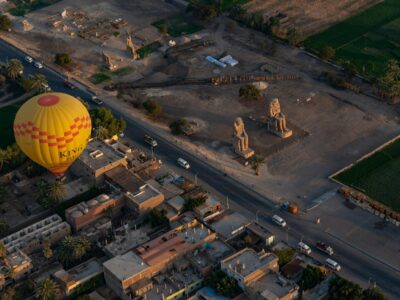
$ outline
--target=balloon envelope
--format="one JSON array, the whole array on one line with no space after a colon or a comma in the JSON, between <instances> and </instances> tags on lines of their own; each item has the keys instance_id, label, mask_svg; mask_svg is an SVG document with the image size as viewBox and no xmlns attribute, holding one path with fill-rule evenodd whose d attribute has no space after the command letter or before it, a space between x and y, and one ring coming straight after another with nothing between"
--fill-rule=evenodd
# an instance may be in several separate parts
<instances>
[{"instance_id":1,"label":"balloon envelope","mask_svg":"<svg viewBox=\"0 0 400 300\"><path fill-rule=\"evenodd\" d=\"M14 123L14 133L17 144L28 157L54 174L59 175L63 174L80 155L85 148L91 133L91 120L88 112L84 105L77 99L67 94L61 93L46 93L34 97L23 104L18 111Z\"/></svg>"}]
</instances>

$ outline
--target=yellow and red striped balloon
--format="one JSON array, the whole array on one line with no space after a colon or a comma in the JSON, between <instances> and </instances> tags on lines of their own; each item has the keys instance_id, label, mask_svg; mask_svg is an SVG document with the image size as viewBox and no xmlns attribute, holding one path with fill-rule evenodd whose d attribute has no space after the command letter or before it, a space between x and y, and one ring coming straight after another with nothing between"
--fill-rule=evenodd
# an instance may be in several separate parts
<instances>
[{"instance_id":1,"label":"yellow and red striped balloon","mask_svg":"<svg viewBox=\"0 0 400 300\"><path fill-rule=\"evenodd\" d=\"M77 99L67 94L53 92L39 95L32 98L23 104L17 113L14 122L14 133L17 144L26 155L32 160L46 168L55 175L62 175L79 156L85 148L91 133L91 120L88 112L84 105Z\"/></svg>"}]
</instances>

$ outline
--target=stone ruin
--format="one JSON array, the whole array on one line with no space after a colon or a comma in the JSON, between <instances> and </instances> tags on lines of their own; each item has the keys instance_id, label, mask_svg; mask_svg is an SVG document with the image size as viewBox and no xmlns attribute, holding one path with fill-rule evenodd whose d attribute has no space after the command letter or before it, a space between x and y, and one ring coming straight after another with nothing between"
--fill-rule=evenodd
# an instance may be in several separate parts
<instances>
[{"instance_id":1,"label":"stone ruin","mask_svg":"<svg viewBox=\"0 0 400 300\"><path fill-rule=\"evenodd\" d=\"M106 54L107 53L102 52L102 55L103 61L105 65L108 70L112 70L116 69L117 66L113 64L112 64L110 55Z\"/></svg>"},{"instance_id":2,"label":"stone ruin","mask_svg":"<svg viewBox=\"0 0 400 300\"><path fill-rule=\"evenodd\" d=\"M235 153L246 159L249 158L254 155L255 151L250 148L249 147L249 140L247 132L246 132L243 120L239 117L238 116L235 120L233 127L234 131L233 138L233 146Z\"/></svg>"},{"instance_id":3,"label":"stone ruin","mask_svg":"<svg viewBox=\"0 0 400 300\"><path fill-rule=\"evenodd\" d=\"M136 51L135 47L133 43L132 38L129 32L127 32L126 44L126 48L128 52L131 59L133 60L137 60L138 58L138 53Z\"/></svg>"},{"instance_id":4,"label":"stone ruin","mask_svg":"<svg viewBox=\"0 0 400 300\"><path fill-rule=\"evenodd\" d=\"M285 115L281 112L281 107L278 98L273 98L269 103L267 114L267 116L266 123L268 131L282 138L287 138L291 136L292 136L292 130L288 129L286 126L286 119Z\"/></svg>"}]
</instances>

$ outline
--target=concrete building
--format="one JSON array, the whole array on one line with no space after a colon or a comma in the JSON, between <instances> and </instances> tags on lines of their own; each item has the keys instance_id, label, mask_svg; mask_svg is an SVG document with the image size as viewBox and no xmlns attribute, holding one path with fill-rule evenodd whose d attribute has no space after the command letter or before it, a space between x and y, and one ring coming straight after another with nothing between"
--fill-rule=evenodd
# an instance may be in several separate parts
<instances>
[{"instance_id":1,"label":"concrete building","mask_svg":"<svg viewBox=\"0 0 400 300\"><path fill-rule=\"evenodd\" d=\"M207 220L207 222L214 231L218 233L219 236L226 241L231 239L245 230L246 226L247 226L251 223L249 219L237 212L230 211L226 211L219 215L214 218Z\"/></svg>"},{"instance_id":2,"label":"concrete building","mask_svg":"<svg viewBox=\"0 0 400 300\"><path fill-rule=\"evenodd\" d=\"M274 234L269 231L266 227L257 222L251 222L246 228L246 230L253 234L262 240L264 246L268 247L274 244L275 238Z\"/></svg>"},{"instance_id":3,"label":"concrete building","mask_svg":"<svg viewBox=\"0 0 400 300\"><path fill-rule=\"evenodd\" d=\"M119 166L127 167L127 161L125 156L115 150L110 146L103 142L98 140L92 140L87 146L79 158L75 161L71 167L72 171L78 175L83 177L93 185L97 185L101 184L104 180L104 173L113 169Z\"/></svg>"},{"instance_id":4,"label":"concrete building","mask_svg":"<svg viewBox=\"0 0 400 300\"><path fill-rule=\"evenodd\" d=\"M32 252L41 248L44 240L49 240L54 243L62 239L66 236L71 234L71 228L70 226L66 221L65 223L59 215L55 214L42 220L12 234L0 240L4 243L8 253L11 253L15 251L20 250L28 254Z\"/></svg>"},{"instance_id":5,"label":"concrete building","mask_svg":"<svg viewBox=\"0 0 400 300\"><path fill-rule=\"evenodd\" d=\"M0 289L8 283L12 283L13 281L17 281L24 277L28 275L32 268L33 268L31 259L23 252L19 250L5 257L3 261L0 264Z\"/></svg>"},{"instance_id":6,"label":"concrete building","mask_svg":"<svg viewBox=\"0 0 400 300\"><path fill-rule=\"evenodd\" d=\"M258 279L252 282L246 287L245 291L249 298L253 300L290 300L297 299L299 289L298 285L275 272L271 271Z\"/></svg>"},{"instance_id":7,"label":"concrete building","mask_svg":"<svg viewBox=\"0 0 400 300\"><path fill-rule=\"evenodd\" d=\"M103 273L102 263L96 259L93 258L89 260L66 271L66 270L62 269L54 273L55 279L59 282L61 287L68 296L78 287L82 284L99 275Z\"/></svg>"},{"instance_id":8,"label":"concrete building","mask_svg":"<svg viewBox=\"0 0 400 300\"><path fill-rule=\"evenodd\" d=\"M166 203L172 207L175 211L177 214L181 214L183 211L184 206L185 202L185 200L180 196L178 195L166 201Z\"/></svg>"},{"instance_id":9,"label":"concrete building","mask_svg":"<svg viewBox=\"0 0 400 300\"><path fill-rule=\"evenodd\" d=\"M221 270L225 272L229 276L235 278L237 281L239 286L244 290L246 286L262 277L270 271L274 271L278 272L279 268L278 263L278 259L276 255L272 253L264 253L266 252L257 253L252 249L246 248L238 252L221 261Z\"/></svg>"},{"instance_id":10,"label":"concrete building","mask_svg":"<svg viewBox=\"0 0 400 300\"><path fill-rule=\"evenodd\" d=\"M111 259L103 264L105 277L107 285L122 299L129 299L137 292L131 287L139 281L146 278L150 279L161 271L165 269L176 260L185 254L205 243L210 242L216 238L216 234L211 231L198 222L196 222L195 226L191 227L187 226L182 226L174 229L130 251L123 255L119 255Z\"/></svg>"},{"instance_id":11,"label":"concrete building","mask_svg":"<svg viewBox=\"0 0 400 300\"><path fill-rule=\"evenodd\" d=\"M114 190L119 191L124 193L126 200L126 205L131 209L142 215L148 212L155 207L161 204L164 200L164 195L159 191L151 185L146 183L140 178L126 169L122 167L118 167L108 172L105 175L106 181Z\"/></svg>"},{"instance_id":12,"label":"concrete building","mask_svg":"<svg viewBox=\"0 0 400 300\"><path fill-rule=\"evenodd\" d=\"M92 224L101 218L107 215L106 209L110 207L112 212L112 216L117 216L121 213L121 209L124 204L124 198L122 194L110 195L102 194L94 198L85 202L82 202L69 208L65 210L65 216L67 221L72 227L76 231L78 231L84 227L88 225Z\"/></svg>"},{"instance_id":13,"label":"concrete building","mask_svg":"<svg viewBox=\"0 0 400 300\"><path fill-rule=\"evenodd\" d=\"M220 202L215 197L211 195L207 195L206 201L202 204L194 209L195 214L202 220L206 220L205 221L209 218L214 216L222 211L222 206Z\"/></svg>"}]
</instances>

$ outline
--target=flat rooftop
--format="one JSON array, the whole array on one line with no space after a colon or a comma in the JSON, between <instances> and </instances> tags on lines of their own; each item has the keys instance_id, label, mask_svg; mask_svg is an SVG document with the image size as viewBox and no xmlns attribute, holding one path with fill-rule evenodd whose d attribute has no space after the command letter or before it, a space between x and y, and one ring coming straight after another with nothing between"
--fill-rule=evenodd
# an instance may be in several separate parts
<instances>
[{"instance_id":1,"label":"flat rooftop","mask_svg":"<svg viewBox=\"0 0 400 300\"><path fill-rule=\"evenodd\" d=\"M23 252L21 251L17 251L5 257L5 260L7 263L11 268L15 268L19 266L24 264L31 263L31 259Z\"/></svg>"},{"instance_id":2,"label":"flat rooftop","mask_svg":"<svg viewBox=\"0 0 400 300\"><path fill-rule=\"evenodd\" d=\"M268 238L273 235L267 228L256 222L251 222L247 227L248 231L249 230L260 237L264 238L264 239Z\"/></svg>"},{"instance_id":3,"label":"flat rooftop","mask_svg":"<svg viewBox=\"0 0 400 300\"><path fill-rule=\"evenodd\" d=\"M121 281L123 281L145 270L150 267L141 258L132 251L130 251L122 255L119 255L103 263L103 266Z\"/></svg>"},{"instance_id":4,"label":"flat rooftop","mask_svg":"<svg viewBox=\"0 0 400 300\"><path fill-rule=\"evenodd\" d=\"M161 192L156 189L152 186L148 184L146 184L144 185L139 187L139 188L135 193L131 193L131 195L128 195L129 198L138 204L140 204L144 203L150 199L159 195L161 195Z\"/></svg>"},{"instance_id":5,"label":"flat rooftop","mask_svg":"<svg viewBox=\"0 0 400 300\"><path fill-rule=\"evenodd\" d=\"M98 140L94 140L88 144L86 148L82 153L79 159L81 161L91 169L94 170L98 170L112 163L125 159L125 157L121 154L116 151L111 147L107 145L103 142Z\"/></svg>"},{"instance_id":6,"label":"flat rooftop","mask_svg":"<svg viewBox=\"0 0 400 300\"><path fill-rule=\"evenodd\" d=\"M76 281L81 281L85 279L90 278L99 274L103 272L102 264L98 261L95 259L91 259L70 269L66 271L65 270L61 270L55 273L54 276L55 276L59 279L65 282Z\"/></svg>"},{"instance_id":7,"label":"flat rooftop","mask_svg":"<svg viewBox=\"0 0 400 300\"><path fill-rule=\"evenodd\" d=\"M226 265L232 269L237 273L245 277L252 273L259 268L268 264L274 260L277 260L277 256L271 253L267 253L260 255L250 248L246 248L221 261Z\"/></svg>"},{"instance_id":8,"label":"flat rooftop","mask_svg":"<svg viewBox=\"0 0 400 300\"><path fill-rule=\"evenodd\" d=\"M195 244L203 240L210 235L210 230L203 225L191 228L187 228L182 231L172 230L157 238L136 248L135 251L147 264L151 266L156 264L167 259L173 255L177 253L181 253Z\"/></svg>"},{"instance_id":9,"label":"flat rooftop","mask_svg":"<svg viewBox=\"0 0 400 300\"><path fill-rule=\"evenodd\" d=\"M175 209L175 211L179 212L183 210L184 205L185 201L181 196L178 195L166 201L167 203Z\"/></svg>"},{"instance_id":10,"label":"flat rooftop","mask_svg":"<svg viewBox=\"0 0 400 300\"><path fill-rule=\"evenodd\" d=\"M97 207L102 206L109 202L112 202L122 197L122 194L116 195L111 195L105 194L103 193L87 201L84 201L77 204L65 210L65 215L68 216L70 215L73 218L77 218L82 216L90 210L94 209Z\"/></svg>"},{"instance_id":11,"label":"flat rooftop","mask_svg":"<svg viewBox=\"0 0 400 300\"><path fill-rule=\"evenodd\" d=\"M141 186L145 185L145 182L136 175L125 168L125 167L119 166L115 168L106 172L105 173L106 177L108 178L115 184L124 191L129 192L133 194L137 192L140 188Z\"/></svg>"},{"instance_id":12,"label":"flat rooftop","mask_svg":"<svg viewBox=\"0 0 400 300\"><path fill-rule=\"evenodd\" d=\"M224 213L220 215L215 218L211 219L209 223L212 229L225 239L231 238L243 230L246 226L250 224L250 220L241 214L237 212L227 211L229 212Z\"/></svg>"},{"instance_id":13,"label":"flat rooftop","mask_svg":"<svg viewBox=\"0 0 400 300\"><path fill-rule=\"evenodd\" d=\"M250 286L254 289L260 292L264 299L281 299L289 293L294 289L297 289L297 285L291 281L288 280L278 274L279 273L270 272L257 280L251 283Z\"/></svg>"},{"instance_id":14,"label":"flat rooftop","mask_svg":"<svg viewBox=\"0 0 400 300\"><path fill-rule=\"evenodd\" d=\"M220 260L226 257L234 252L234 249L233 249L222 241L218 239L214 240L215 241L205 243L200 247L189 253L187 256L193 263L203 268L215 265L220 262Z\"/></svg>"},{"instance_id":15,"label":"flat rooftop","mask_svg":"<svg viewBox=\"0 0 400 300\"><path fill-rule=\"evenodd\" d=\"M149 239L148 235L140 228L136 230L131 229L123 227L119 228L115 231L115 241L104 246L105 250L110 254L114 256L121 255L143 243L147 242Z\"/></svg>"}]
</instances>

